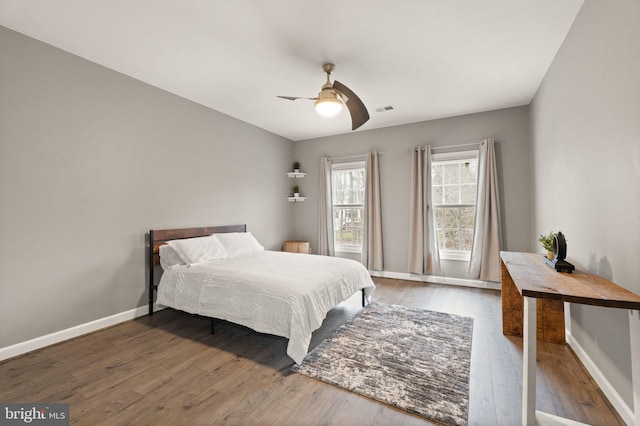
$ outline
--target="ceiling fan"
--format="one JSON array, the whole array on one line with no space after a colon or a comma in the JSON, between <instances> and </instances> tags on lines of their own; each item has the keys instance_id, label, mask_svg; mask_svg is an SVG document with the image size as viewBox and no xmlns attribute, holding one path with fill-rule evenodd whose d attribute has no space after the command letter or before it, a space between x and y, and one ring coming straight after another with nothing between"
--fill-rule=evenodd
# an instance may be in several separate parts
<instances>
[{"instance_id":1,"label":"ceiling fan","mask_svg":"<svg viewBox=\"0 0 640 426\"><path fill-rule=\"evenodd\" d=\"M343 104L346 104L351 116L352 124L352 130L355 130L364 124L370 118L367 110L365 106L358 96L346 86L336 80L332 84L329 77L335 68L335 64L327 63L322 66L323 71L327 74L327 80L316 98L305 97L277 96L281 98L294 101L299 99L310 100L315 100L315 108L318 113L325 116L333 116L337 114L341 111Z\"/></svg>"}]
</instances>

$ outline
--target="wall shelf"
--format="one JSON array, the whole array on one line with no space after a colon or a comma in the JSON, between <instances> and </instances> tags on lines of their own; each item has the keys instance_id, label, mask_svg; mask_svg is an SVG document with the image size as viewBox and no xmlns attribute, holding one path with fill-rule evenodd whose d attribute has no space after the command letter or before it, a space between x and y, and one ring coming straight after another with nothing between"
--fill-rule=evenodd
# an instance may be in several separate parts
<instances>
[{"instance_id":1,"label":"wall shelf","mask_svg":"<svg viewBox=\"0 0 640 426\"><path fill-rule=\"evenodd\" d=\"M291 202L300 202L305 201L306 197L300 197L298 193L299 191L297 190L298 186L296 185L294 188L294 194L296 194L292 197L287 197L288 201ZM291 178L303 178L306 174L307 173L301 172L297 169L293 169L295 170L291 172L287 172L287 176ZM297 195L299 196L294 196Z\"/></svg>"},{"instance_id":2,"label":"wall shelf","mask_svg":"<svg viewBox=\"0 0 640 426\"><path fill-rule=\"evenodd\" d=\"M299 172L287 172L287 176L291 178L301 178L305 176L306 174L307 173Z\"/></svg>"}]
</instances>

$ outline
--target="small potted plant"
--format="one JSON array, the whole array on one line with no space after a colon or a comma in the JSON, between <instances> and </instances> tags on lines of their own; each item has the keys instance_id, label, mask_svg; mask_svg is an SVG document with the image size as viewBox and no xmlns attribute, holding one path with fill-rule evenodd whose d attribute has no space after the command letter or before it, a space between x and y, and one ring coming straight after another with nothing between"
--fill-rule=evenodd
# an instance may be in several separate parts
<instances>
[{"instance_id":1,"label":"small potted plant","mask_svg":"<svg viewBox=\"0 0 640 426\"><path fill-rule=\"evenodd\" d=\"M296 161L296 162L293 163L293 169L294 173L299 173L300 167L300 163Z\"/></svg>"},{"instance_id":2,"label":"small potted plant","mask_svg":"<svg viewBox=\"0 0 640 426\"><path fill-rule=\"evenodd\" d=\"M540 242L543 248L547 250L547 257L549 260L553 260L554 256L553 251L553 245L554 239L557 234L558 233L552 232L551 232L547 235L540 234L538 241Z\"/></svg>"},{"instance_id":3,"label":"small potted plant","mask_svg":"<svg viewBox=\"0 0 640 426\"><path fill-rule=\"evenodd\" d=\"M293 187L293 194L295 198L298 198L300 194L299 193L299 188L297 185Z\"/></svg>"}]
</instances>

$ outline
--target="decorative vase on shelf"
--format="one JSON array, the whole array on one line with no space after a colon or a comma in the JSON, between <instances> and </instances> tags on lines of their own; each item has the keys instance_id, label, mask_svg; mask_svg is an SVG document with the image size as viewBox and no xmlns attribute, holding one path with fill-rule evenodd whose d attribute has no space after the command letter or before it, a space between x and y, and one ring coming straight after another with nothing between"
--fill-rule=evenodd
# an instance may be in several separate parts
<instances>
[{"instance_id":1,"label":"decorative vase on shelf","mask_svg":"<svg viewBox=\"0 0 640 426\"><path fill-rule=\"evenodd\" d=\"M295 198L298 198L300 194L297 192L295 192L294 195Z\"/></svg>"},{"instance_id":2,"label":"decorative vase on shelf","mask_svg":"<svg viewBox=\"0 0 640 426\"><path fill-rule=\"evenodd\" d=\"M295 173L299 173L299 169L294 169L293 172Z\"/></svg>"}]
</instances>

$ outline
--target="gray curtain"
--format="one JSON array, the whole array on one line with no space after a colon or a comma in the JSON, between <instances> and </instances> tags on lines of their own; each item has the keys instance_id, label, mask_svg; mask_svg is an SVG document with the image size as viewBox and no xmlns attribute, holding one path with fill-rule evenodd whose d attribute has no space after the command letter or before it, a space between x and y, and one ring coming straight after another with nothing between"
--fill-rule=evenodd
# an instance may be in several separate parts
<instances>
[{"instance_id":1,"label":"gray curtain","mask_svg":"<svg viewBox=\"0 0 640 426\"><path fill-rule=\"evenodd\" d=\"M382 232L381 209L379 166L379 152L370 152L367 156L365 164L365 185L364 218L363 251L362 249L362 262L369 270L383 270L383 255Z\"/></svg>"},{"instance_id":2,"label":"gray curtain","mask_svg":"<svg viewBox=\"0 0 640 426\"><path fill-rule=\"evenodd\" d=\"M440 263L434 214L431 195L431 150L430 146L414 149L412 156L410 220L409 249L409 272L419 274L440 274Z\"/></svg>"},{"instance_id":3,"label":"gray curtain","mask_svg":"<svg viewBox=\"0 0 640 426\"><path fill-rule=\"evenodd\" d=\"M501 246L501 225L496 161L494 139L485 139L479 148L478 167L477 198L474 235L469 268L469 278L497 282L501 281L500 260L499 254Z\"/></svg>"},{"instance_id":4,"label":"gray curtain","mask_svg":"<svg viewBox=\"0 0 640 426\"><path fill-rule=\"evenodd\" d=\"M333 213L332 208L332 162L331 158L321 157L320 172L319 205L318 254L323 255L334 256L335 252L334 247Z\"/></svg>"}]
</instances>

